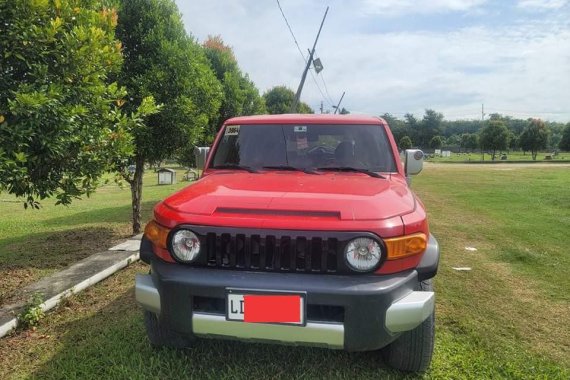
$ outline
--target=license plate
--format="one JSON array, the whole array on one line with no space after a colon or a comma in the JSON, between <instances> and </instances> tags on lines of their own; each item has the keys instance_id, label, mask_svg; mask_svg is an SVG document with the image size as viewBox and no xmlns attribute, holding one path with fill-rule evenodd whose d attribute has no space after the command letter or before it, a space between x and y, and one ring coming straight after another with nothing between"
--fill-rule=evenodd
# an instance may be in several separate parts
<instances>
[{"instance_id":1,"label":"license plate","mask_svg":"<svg viewBox=\"0 0 570 380\"><path fill-rule=\"evenodd\" d=\"M226 294L226 319L230 321L238 321L250 323L270 323L300 325L305 325L306 294L302 293L288 292L271 292L251 290L231 289L227 289Z\"/></svg>"}]
</instances>

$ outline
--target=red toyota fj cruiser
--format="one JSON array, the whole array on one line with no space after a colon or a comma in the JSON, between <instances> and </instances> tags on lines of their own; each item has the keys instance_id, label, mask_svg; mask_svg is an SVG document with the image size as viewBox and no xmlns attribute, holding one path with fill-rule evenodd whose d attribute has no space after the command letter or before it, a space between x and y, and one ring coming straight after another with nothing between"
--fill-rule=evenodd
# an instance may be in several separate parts
<instances>
[{"instance_id":1,"label":"red toyota fj cruiser","mask_svg":"<svg viewBox=\"0 0 570 380\"><path fill-rule=\"evenodd\" d=\"M154 219L146 226L140 249L140 258L151 266L150 275L136 275L136 299L144 308L146 328L151 344L185 348L196 337L212 337L319 346L356 351L378 350L391 367L407 371L424 371L430 364L434 342L434 293L430 282L438 270L439 245L429 231L424 206L409 188L409 176L421 172L423 155L418 149L405 151L405 166L401 163L396 144L386 122L374 117L319 115L242 116L228 120L220 131L206 162L202 178L161 202L154 208Z\"/></svg>"}]
</instances>

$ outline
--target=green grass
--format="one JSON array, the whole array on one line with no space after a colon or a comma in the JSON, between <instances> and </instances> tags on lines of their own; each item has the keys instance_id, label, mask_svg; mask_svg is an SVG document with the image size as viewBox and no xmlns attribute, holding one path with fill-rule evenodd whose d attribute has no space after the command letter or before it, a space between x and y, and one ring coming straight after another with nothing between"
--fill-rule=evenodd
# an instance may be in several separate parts
<instances>
[{"instance_id":1,"label":"green grass","mask_svg":"<svg viewBox=\"0 0 570 380\"><path fill-rule=\"evenodd\" d=\"M485 161L491 162L491 154L484 153L484 158L480 152L474 152L470 153L451 153L451 157L437 157L429 158L429 161L434 162L462 162ZM518 151L507 152L507 158L506 162L517 161L525 161L532 162L532 156L529 152L525 153ZM558 161L570 162L570 152L559 152L559 154L551 159ZM536 160L538 162L548 162L545 157L552 154L552 152L538 152ZM497 152L496 161L505 162L501 160L501 156L500 152Z\"/></svg>"},{"instance_id":2,"label":"green grass","mask_svg":"<svg viewBox=\"0 0 570 380\"><path fill-rule=\"evenodd\" d=\"M521 168L506 170L484 167L463 168L443 166L430 166L412 183L428 208L432 232L439 238L442 249L440 270L435 282L437 297L437 331L435 356L429 371L419 378L436 379L490 378L527 379L566 379L570 377L570 302L568 295L566 231L570 230L570 215L567 185L570 181L568 168ZM183 351L151 349L146 339L140 311L134 301L133 286L134 274L149 270L142 264L136 264L71 299L44 319L36 331L17 333L0 341L0 378L80 379L87 378L209 378L213 379L256 378L327 378L344 379L401 378L406 376L385 368L377 353L350 353L302 347L290 347L199 339L194 348ZM474 268L469 272L456 272L453 266L468 266ZM466 246L477 247L477 252L465 251Z\"/></svg>"},{"instance_id":3,"label":"green grass","mask_svg":"<svg viewBox=\"0 0 570 380\"><path fill-rule=\"evenodd\" d=\"M10 298L15 289L28 284L95 252L104 250L132 235L130 203L131 195L127 184L122 188L112 181L97 190L91 197L75 201L69 206L55 206L53 200L44 200L39 210L29 209L25 210L22 203L14 197L0 192L0 276L3 280L0 284L0 304ZM151 171L145 173L142 206L142 217L143 223L151 217L152 208L158 201L174 191L189 184L183 181L173 185L157 185L157 175ZM181 179L184 171L178 170L177 177Z\"/></svg>"}]
</instances>

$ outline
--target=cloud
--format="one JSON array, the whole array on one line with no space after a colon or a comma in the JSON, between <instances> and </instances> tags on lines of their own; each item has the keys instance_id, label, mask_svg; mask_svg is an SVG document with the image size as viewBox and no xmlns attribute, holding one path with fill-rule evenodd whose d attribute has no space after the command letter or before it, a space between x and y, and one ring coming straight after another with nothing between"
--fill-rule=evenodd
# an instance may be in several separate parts
<instances>
[{"instance_id":1,"label":"cloud","mask_svg":"<svg viewBox=\"0 0 570 380\"><path fill-rule=\"evenodd\" d=\"M363 8L365 13L380 15L388 15L392 16L396 15L420 13L421 14L440 13L466 11L477 8L488 0L434 0L426 1L404 0L365 0Z\"/></svg>"},{"instance_id":2,"label":"cloud","mask_svg":"<svg viewBox=\"0 0 570 380\"><path fill-rule=\"evenodd\" d=\"M537 9L552 10L561 8L568 4L568 0L518 0L517 7L525 9Z\"/></svg>"},{"instance_id":3,"label":"cloud","mask_svg":"<svg viewBox=\"0 0 570 380\"><path fill-rule=\"evenodd\" d=\"M388 111L397 115L409 112L422 114L424 109L433 108L445 114L448 119L480 117L481 102L491 112L500 112L526 118L532 116L564 121L570 121L570 74L570 27L564 15L530 16L516 11L516 5L512 4L510 10L501 17L501 22L490 22L482 15L482 21L445 29L415 28L376 31L365 28L365 22L385 23L374 16L361 14L366 1L331 0L331 8L317 47L317 56L323 61L324 71L315 77L319 87L309 74L301 98L317 111L322 100L326 109L337 103L342 93L346 91L342 105L351 111L377 115ZM183 15L186 27L201 41L209 34L220 34L226 43L233 47L240 66L263 92L278 84L297 90L304 63L275 3L248 0L191 2L178 0L178 4ZM280 0L303 52L312 45L325 7L320 3L297 0ZM447 17L457 19L452 15L426 15L421 17L429 27L429 21L446 22ZM392 21L397 24L410 17L405 15ZM446 8L460 6L442 1ZM476 2L470 2L473 11Z\"/></svg>"}]
</instances>

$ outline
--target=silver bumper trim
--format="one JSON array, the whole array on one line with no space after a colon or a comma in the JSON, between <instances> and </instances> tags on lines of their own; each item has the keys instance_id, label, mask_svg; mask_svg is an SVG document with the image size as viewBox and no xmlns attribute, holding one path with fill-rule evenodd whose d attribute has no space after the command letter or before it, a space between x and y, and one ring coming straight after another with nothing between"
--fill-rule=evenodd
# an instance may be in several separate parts
<instances>
[{"instance_id":1,"label":"silver bumper trim","mask_svg":"<svg viewBox=\"0 0 570 380\"><path fill-rule=\"evenodd\" d=\"M147 310L155 313L160 315L161 308L160 295L157 288L154 284L151 275L138 274L136 275L135 290L135 296L136 300L143 308Z\"/></svg>"},{"instance_id":2,"label":"silver bumper trim","mask_svg":"<svg viewBox=\"0 0 570 380\"><path fill-rule=\"evenodd\" d=\"M321 323L309 322L304 326L300 326L254 323L227 321L224 316L204 313L195 312L192 316L193 332L196 335L232 337L240 339L245 339L269 341L305 345L325 346L325 347L341 349L344 347L344 326L340 323Z\"/></svg>"},{"instance_id":3,"label":"silver bumper trim","mask_svg":"<svg viewBox=\"0 0 570 380\"><path fill-rule=\"evenodd\" d=\"M433 311L435 306L435 296L434 292L424 291L414 291L391 305L386 312L386 327L393 333L408 331L416 327L428 318Z\"/></svg>"}]
</instances>

